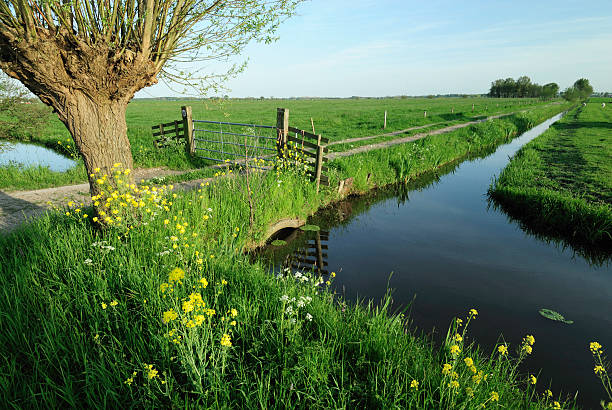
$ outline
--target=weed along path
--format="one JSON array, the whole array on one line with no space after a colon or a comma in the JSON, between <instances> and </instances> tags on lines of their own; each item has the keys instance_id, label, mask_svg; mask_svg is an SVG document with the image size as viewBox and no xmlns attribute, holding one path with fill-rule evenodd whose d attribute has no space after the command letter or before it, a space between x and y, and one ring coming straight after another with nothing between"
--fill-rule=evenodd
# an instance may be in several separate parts
<instances>
[{"instance_id":1,"label":"weed along path","mask_svg":"<svg viewBox=\"0 0 612 410\"><path fill-rule=\"evenodd\" d=\"M475 342L488 354L498 355L494 348L498 342L508 342L508 352L516 351L527 333L536 337L533 352L525 362L522 371L538 376L537 391L541 393L550 386L555 395L579 392L578 403L588 408L599 408L599 402L607 396L593 370L594 364L589 348L589 342L597 341L606 346L612 346L612 268L610 261L586 259L561 245L532 236L521 229L520 225L489 205L486 195L492 176L498 175L519 148L546 130L560 114L498 148L490 155L446 166L440 169L441 176L432 174L409 185L345 201L319 212L307 222L320 227L318 232L300 232L285 246L271 246L264 251L276 267L298 266L304 269L318 269L305 263L307 255L326 271L338 273L332 287L348 300L381 300L391 288L395 309L409 309L413 326L425 333L433 332L435 342L443 341L451 317L459 316L468 308L476 308L479 314L468 330L466 343ZM539 314L540 309L552 309L574 322L569 324L546 319Z\"/></svg>"},{"instance_id":2,"label":"weed along path","mask_svg":"<svg viewBox=\"0 0 612 410\"><path fill-rule=\"evenodd\" d=\"M39 216L52 207L64 206L70 202L79 203L83 203L89 205L91 201L89 193L89 183L81 184L27 191L19 191L7 192L0 190L0 230L5 232L13 230L25 221L31 218ZM186 171L176 171L159 168L144 169L136 170L134 174L136 180L147 179L168 175L174 175L183 173Z\"/></svg>"}]
</instances>

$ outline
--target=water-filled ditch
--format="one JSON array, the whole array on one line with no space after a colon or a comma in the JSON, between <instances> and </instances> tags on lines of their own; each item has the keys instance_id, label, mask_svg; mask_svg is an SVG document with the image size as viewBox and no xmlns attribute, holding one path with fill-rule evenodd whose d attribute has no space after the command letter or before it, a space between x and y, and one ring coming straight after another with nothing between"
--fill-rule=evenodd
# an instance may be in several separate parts
<instances>
[{"instance_id":1,"label":"water-filled ditch","mask_svg":"<svg viewBox=\"0 0 612 410\"><path fill-rule=\"evenodd\" d=\"M389 288L393 290L394 308L408 308L415 328L434 337L438 341L444 337L452 317L465 315L468 309L477 308L481 315L470 326L469 335L489 353L500 336L515 349L526 334L534 334L536 341L533 354L526 362L524 370L536 373L541 369L538 385L540 392L550 386L554 393L579 391L578 402L587 407L597 408L605 393L593 371L594 364L588 348L590 341L598 341L612 352L612 267L608 259L595 264L570 249L527 233L515 222L488 203L486 193L493 176L499 174L510 158L520 147L546 130L560 116L556 116L483 157L468 160L440 171L441 176L431 175L401 189L383 190L377 194L345 201L314 216L308 223L320 226L320 231L288 231L287 246L270 246L263 253L277 269L284 265L304 269L322 266L322 272L338 272L333 287L348 300L367 299L381 300ZM546 319L538 313L543 307L558 311L575 322L567 324Z\"/></svg>"},{"instance_id":2,"label":"water-filled ditch","mask_svg":"<svg viewBox=\"0 0 612 410\"><path fill-rule=\"evenodd\" d=\"M10 165L15 165L27 167L34 166L38 166L49 167L50 171L61 172L66 171L76 165L75 161L40 145L26 143L0 142L0 167Z\"/></svg>"}]
</instances>

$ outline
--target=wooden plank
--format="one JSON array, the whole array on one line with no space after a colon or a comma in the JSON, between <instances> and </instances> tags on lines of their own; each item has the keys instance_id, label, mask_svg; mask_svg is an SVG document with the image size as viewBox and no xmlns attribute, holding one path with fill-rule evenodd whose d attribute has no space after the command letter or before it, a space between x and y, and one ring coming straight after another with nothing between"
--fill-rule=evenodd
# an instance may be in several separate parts
<instances>
[{"instance_id":1,"label":"wooden plank","mask_svg":"<svg viewBox=\"0 0 612 410\"><path fill-rule=\"evenodd\" d=\"M328 245L321 245L321 249L324 250L328 250ZM316 248L315 244L308 244L308 248L313 248L317 249Z\"/></svg>"},{"instance_id":2,"label":"wooden plank","mask_svg":"<svg viewBox=\"0 0 612 410\"><path fill-rule=\"evenodd\" d=\"M290 135L287 139L290 141L297 142L295 143L301 144L305 147L311 148L316 150L317 149L317 145L313 143L307 142L309 141L304 141L298 138L294 137ZM327 153L328 152L328 148L324 147L323 148L323 152Z\"/></svg>"},{"instance_id":3,"label":"wooden plank","mask_svg":"<svg viewBox=\"0 0 612 410\"><path fill-rule=\"evenodd\" d=\"M175 121L172 121L174 122L160 124L152 126L152 129L154 129L162 127L174 126L175 125Z\"/></svg>"},{"instance_id":4,"label":"wooden plank","mask_svg":"<svg viewBox=\"0 0 612 410\"><path fill-rule=\"evenodd\" d=\"M300 256L306 257L311 256L317 256L316 252L310 252L307 250L306 250L302 252L296 252L295 255ZM324 257L326 257L329 255L326 253L322 253L323 258ZM324 239L322 238L321 238L322 240Z\"/></svg>"},{"instance_id":5,"label":"wooden plank","mask_svg":"<svg viewBox=\"0 0 612 410\"><path fill-rule=\"evenodd\" d=\"M319 140L320 135L316 135L311 133L307 131L301 130L293 127L289 127L287 131L297 133L304 137L306 137L315 140ZM328 143L330 139L321 137L320 141L324 143Z\"/></svg>"},{"instance_id":6,"label":"wooden plank","mask_svg":"<svg viewBox=\"0 0 612 410\"><path fill-rule=\"evenodd\" d=\"M162 132L156 132L152 134L153 137L157 137L158 136L174 134L175 132L174 130L170 132L166 131ZM184 137L183 128L179 128L179 135Z\"/></svg>"}]
</instances>

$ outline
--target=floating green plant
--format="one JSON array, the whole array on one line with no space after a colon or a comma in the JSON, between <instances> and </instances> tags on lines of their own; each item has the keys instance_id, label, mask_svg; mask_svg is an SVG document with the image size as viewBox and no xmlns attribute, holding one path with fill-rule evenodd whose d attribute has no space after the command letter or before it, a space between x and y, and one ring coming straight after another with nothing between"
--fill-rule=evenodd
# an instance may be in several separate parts
<instances>
[{"instance_id":1,"label":"floating green plant","mask_svg":"<svg viewBox=\"0 0 612 410\"><path fill-rule=\"evenodd\" d=\"M276 246L283 246L287 244L287 242L283 240L277 239L273 241L272 240L271 245Z\"/></svg>"},{"instance_id":2,"label":"floating green plant","mask_svg":"<svg viewBox=\"0 0 612 410\"><path fill-rule=\"evenodd\" d=\"M542 316L546 318L551 320L558 321L568 324L572 324L575 323L571 320L567 320L564 316L557 312L549 309L540 309L539 312Z\"/></svg>"}]
</instances>

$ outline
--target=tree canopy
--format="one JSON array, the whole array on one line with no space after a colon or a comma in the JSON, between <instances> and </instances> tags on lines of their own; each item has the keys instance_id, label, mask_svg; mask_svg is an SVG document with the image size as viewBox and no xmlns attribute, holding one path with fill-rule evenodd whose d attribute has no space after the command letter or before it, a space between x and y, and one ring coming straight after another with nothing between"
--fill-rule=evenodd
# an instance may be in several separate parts
<instances>
[{"instance_id":1,"label":"tree canopy","mask_svg":"<svg viewBox=\"0 0 612 410\"><path fill-rule=\"evenodd\" d=\"M555 83L550 83L543 86L531 82L531 79L527 76L521 76L516 80L509 78L496 80L492 82L489 94L490 97L505 98L524 98L526 97L548 99L556 97L559 89L559 86Z\"/></svg>"},{"instance_id":2,"label":"tree canopy","mask_svg":"<svg viewBox=\"0 0 612 410\"><path fill-rule=\"evenodd\" d=\"M593 93L593 89L589 82L589 80L584 78L580 78L572 86L567 88L563 93L563 98L569 101L583 100L589 97Z\"/></svg>"},{"instance_id":3,"label":"tree canopy","mask_svg":"<svg viewBox=\"0 0 612 410\"><path fill-rule=\"evenodd\" d=\"M271 42L280 23L294 12L301 0L18 0L0 0L0 69L21 82L44 103L53 107L70 132L83 158L89 175L94 168L110 173L113 163L118 162L127 167L133 166L125 119L126 105L138 90L156 83L159 77L192 82L193 78L182 71L178 63L224 59L239 54L250 41ZM208 73L202 77L206 85L240 70L240 65L230 67L227 72L215 75ZM93 179L89 179L94 193Z\"/></svg>"}]
</instances>

